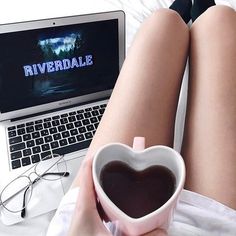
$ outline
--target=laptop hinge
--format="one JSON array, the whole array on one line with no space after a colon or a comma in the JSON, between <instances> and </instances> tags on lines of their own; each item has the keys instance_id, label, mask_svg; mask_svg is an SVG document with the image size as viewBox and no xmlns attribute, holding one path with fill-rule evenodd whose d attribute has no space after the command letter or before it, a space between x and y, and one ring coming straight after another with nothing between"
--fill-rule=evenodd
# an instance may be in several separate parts
<instances>
[{"instance_id":1,"label":"laptop hinge","mask_svg":"<svg viewBox=\"0 0 236 236\"><path fill-rule=\"evenodd\" d=\"M109 99L109 96L108 96L106 97L105 97L98 99L91 100L88 102L79 103L68 106L63 107L55 109L49 110L42 112L36 113L29 115L19 117L11 119L10 120L11 122L18 121L24 119L32 118L32 117L48 114L54 112L63 110L72 108L78 106L80 106L96 102L104 100Z\"/></svg>"}]
</instances>

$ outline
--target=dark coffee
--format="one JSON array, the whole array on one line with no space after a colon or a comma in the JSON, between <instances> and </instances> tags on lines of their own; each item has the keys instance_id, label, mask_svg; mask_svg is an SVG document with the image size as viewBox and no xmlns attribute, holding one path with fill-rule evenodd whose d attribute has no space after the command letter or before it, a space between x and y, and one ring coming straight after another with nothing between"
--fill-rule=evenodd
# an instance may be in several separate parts
<instances>
[{"instance_id":1,"label":"dark coffee","mask_svg":"<svg viewBox=\"0 0 236 236\"><path fill-rule=\"evenodd\" d=\"M163 205L171 197L175 190L176 181L175 177L171 171L167 168L163 166L158 165L150 167L142 171L136 171L128 166L126 163L119 161L112 161L103 167L100 177L101 185L104 191L110 199L117 207L128 215L133 218L139 218L150 213L154 211Z\"/></svg>"}]
</instances>

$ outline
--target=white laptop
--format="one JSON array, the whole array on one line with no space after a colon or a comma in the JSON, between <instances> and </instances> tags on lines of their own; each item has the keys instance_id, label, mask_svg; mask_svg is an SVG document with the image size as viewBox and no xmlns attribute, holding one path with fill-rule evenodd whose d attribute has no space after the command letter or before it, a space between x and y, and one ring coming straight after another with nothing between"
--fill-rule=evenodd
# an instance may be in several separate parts
<instances>
[{"instance_id":1,"label":"white laptop","mask_svg":"<svg viewBox=\"0 0 236 236\"><path fill-rule=\"evenodd\" d=\"M0 151L0 189L1 191L10 179L14 178L47 156L55 154L70 156L76 153L76 156L83 156L91 141L104 111L110 95L117 79L125 54L125 32L124 13L120 11L109 12L42 20L0 25ZM9 220L3 217L6 224L18 223L21 220ZM52 200L49 205L51 209L55 208L59 201ZM34 213L29 213L29 217L44 213L45 209Z\"/></svg>"}]
</instances>

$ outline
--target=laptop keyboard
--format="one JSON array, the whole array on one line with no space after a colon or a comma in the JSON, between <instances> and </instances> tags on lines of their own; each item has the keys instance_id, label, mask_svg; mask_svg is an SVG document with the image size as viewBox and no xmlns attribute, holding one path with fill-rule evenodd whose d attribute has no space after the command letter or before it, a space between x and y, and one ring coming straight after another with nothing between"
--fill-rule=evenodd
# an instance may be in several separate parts
<instances>
[{"instance_id":1,"label":"laptop keyboard","mask_svg":"<svg viewBox=\"0 0 236 236\"><path fill-rule=\"evenodd\" d=\"M14 169L29 165L38 162L49 155L56 154L62 155L87 148L88 148L97 128L105 109L106 103L89 108L73 111L50 117L16 125L17 126L11 126L7 128L9 143L9 147L11 164L11 168Z\"/></svg>"}]
</instances>

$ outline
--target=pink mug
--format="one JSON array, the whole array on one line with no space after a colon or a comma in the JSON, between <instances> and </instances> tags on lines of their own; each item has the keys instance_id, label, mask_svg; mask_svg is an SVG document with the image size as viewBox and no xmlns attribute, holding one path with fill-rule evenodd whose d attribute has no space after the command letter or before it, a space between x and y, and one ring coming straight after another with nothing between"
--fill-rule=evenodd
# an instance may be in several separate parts
<instances>
[{"instance_id":1,"label":"pink mug","mask_svg":"<svg viewBox=\"0 0 236 236\"><path fill-rule=\"evenodd\" d=\"M185 180L185 164L180 154L170 147L158 145L159 146L154 146L144 149L145 143L145 139L141 137L134 137L133 148L120 143L112 143L101 147L95 155L92 168L93 178L96 193L101 204L110 221L114 223L119 231L127 235L140 235L151 231L158 228L167 229L172 220L174 211L180 194L183 188ZM166 167L174 174L176 181L176 186L174 192L167 202L159 208L152 212L140 218L132 218L119 209L109 198L101 187L100 176L103 167L113 161L122 161L132 168L137 171L141 171L151 166L158 165Z\"/></svg>"}]
</instances>

